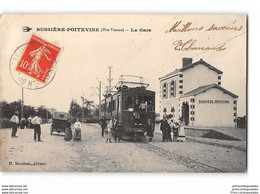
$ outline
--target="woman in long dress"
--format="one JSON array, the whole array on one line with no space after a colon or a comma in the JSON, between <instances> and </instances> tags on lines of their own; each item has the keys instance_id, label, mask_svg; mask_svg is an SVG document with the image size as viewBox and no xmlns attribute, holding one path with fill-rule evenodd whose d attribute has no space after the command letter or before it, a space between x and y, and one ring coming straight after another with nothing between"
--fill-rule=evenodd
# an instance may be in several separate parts
<instances>
[{"instance_id":1,"label":"woman in long dress","mask_svg":"<svg viewBox=\"0 0 260 194\"><path fill-rule=\"evenodd\" d=\"M74 124L74 131L75 129L74 136L74 140L73 138L74 141L79 140L81 141L81 123L78 118Z\"/></svg>"},{"instance_id":2,"label":"woman in long dress","mask_svg":"<svg viewBox=\"0 0 260 194\"><path fill-rule=\"evenodd\" d=\"M111 138L112 140L112 132L113 124L113 120L112 118L107 126L107 132L106 130L107 135L106 142L107 144L109 140L109 143L112 143Z\"/></svg>"},{"instance_id":3,"label":"woman in long dress","mask_svg":"<svg viewBox=\"0 0 260 194\"><path fill-rule=\"evenodd\" d=\"M186 141L185 134L184 126L184 122L183 118L180 118L179 121L179 125L178 134L177 141L182 142Z\"/></svg>"},{"instance_id":4,"label":"woman in long dress","mask_svg":"<svg viewBox=\"0 0 260 194\"><path fill-rule=\"evenodd\" d=\"M72 139L72 135L71 124L69 120L66 122L65 129L65 135L64 140L66 141L70 141Z\"/></svg>"}]
</instances>

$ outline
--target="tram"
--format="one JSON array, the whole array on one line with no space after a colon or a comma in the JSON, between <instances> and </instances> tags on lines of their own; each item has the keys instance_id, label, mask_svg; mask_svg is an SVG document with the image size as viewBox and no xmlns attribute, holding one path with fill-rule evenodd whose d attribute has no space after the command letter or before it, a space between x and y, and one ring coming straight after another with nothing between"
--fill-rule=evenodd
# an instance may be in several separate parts
<instances>
[{"instance_id":1,"label":"tram","mask_svg":"<svg viewBox=\"0 0 260 194\"><path fill-rule=\"evenodd\" d=\"M114 118L119 122L121 122L122 128L122 139L130 139L134 138L135 140L143 138L145 130L145 126L149 118L154 126L155 118L155 92L153 91L147 90L148 84L142 82L142 77L138 76L128 75L122 75L121 80L117 83L116 87L117 91L105 94L104 96L105 98L101 101L99 111L99 117L105 116L107 120ZM139 78L140 80L139 82L125 81L125 77L130 77Z\"/></svg>"}]
</instances>

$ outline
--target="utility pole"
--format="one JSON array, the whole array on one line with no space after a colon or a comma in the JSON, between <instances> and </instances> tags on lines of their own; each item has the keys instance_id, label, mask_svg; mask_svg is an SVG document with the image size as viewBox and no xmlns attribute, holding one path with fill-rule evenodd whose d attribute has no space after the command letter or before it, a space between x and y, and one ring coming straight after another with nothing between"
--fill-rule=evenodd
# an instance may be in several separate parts
<instances>
[{"instance_id":1,"label":"utility pole","mask_svg":"<svg viewBox=\"0 0 260 194\"><path fill-rule=\"evenodd\" d=\"M81 96L82 102L82 124L84 120L84 105L85 101L84 96L84 92L82 98Z\"/></svg>"},{"instance_id":2,"label":"utility pole","mask_svg":"<svg viewBox=\"0 0 260 194\"><path fill-rule=\"evenodd\" d=\"M101 118L101 114L100 116L101 110L101 81L99 81L99 118Z\"/></svg>"},{"instance_id":3,"label":"utility pole","mask_svg":"<svg viewBox=\"0 0 260 194\"><path fill-rule=\"evenodd\" d=\"M24 88L22 86L22 97L21 110L21 117L23 117L23 113L24 103Z\"/></svg>"},{"instance_id":4,"label":"utility pole","mask_svg":"<svg viewBox=\"0 0 260 194\"><path fill-rule=\"evenodd\" d=\"M108 89L108 93L110 93L111 95L112 87L111 86L112 82L113 78L112 80L112 74L111 76L112 72L112 69L111 71L112 67L113 66L108 66L109 70L109 78L107 79L109 83Z\"/></svg>"}]
</instances>

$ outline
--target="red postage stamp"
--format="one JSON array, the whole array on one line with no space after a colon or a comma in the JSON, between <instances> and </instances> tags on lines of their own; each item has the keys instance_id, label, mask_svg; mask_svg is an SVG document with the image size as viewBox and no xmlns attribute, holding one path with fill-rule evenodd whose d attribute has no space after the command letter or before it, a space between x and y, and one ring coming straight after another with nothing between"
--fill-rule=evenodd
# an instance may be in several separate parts
<instances>
[{"instance_id":1,"label":"red postage stamp","mask_svg":"<svg viewBox=\"0 0 260 194\"><path fill-rule=\"evenodd\" d=\"M33 34L19 62L16 68L16 70L17 70L27 75L32 77L41 82L45 83L46 80L59 53L61 49L61 48L58 47L34 35Z\"/></svg>"}]
</instances>

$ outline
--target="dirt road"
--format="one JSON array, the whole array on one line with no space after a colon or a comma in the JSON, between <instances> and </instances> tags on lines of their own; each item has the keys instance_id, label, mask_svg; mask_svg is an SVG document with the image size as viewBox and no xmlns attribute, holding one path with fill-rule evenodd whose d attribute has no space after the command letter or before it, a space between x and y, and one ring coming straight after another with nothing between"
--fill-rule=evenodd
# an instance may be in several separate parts
<instances>
[{"instance_id":1,"label":"dirt road","mask_svg":"<svg viewBox=\"0 0 260 194\"><path fill-rule=\"evenodd\" d=\"M63 135L56 133L50 136L50 124L44 124L42 127L42 138L43 142L33 142L33 129L19 129L17 134L19 138L10 138L11 134L11 129L0 129L1 147L2 171L27 171L31 172L35 171L42 172L244 172L246 168L246 153L241 151L224 148L188 141L183 143L171 142L160 142L161 139L160 134L155 133L154 141L150 143L124 141L120 143L105 143L105 138L101 138L101 131L99 125L95 124L84 124L82 130L82 142L66 142Z\"/></svg>"},{"instance_id":2,"label":"dirt road","mask_svg":"<svg viewBox=\"0 0 260 194\"><path fill-rule=\"evenodd\" d=\"M137 146L138 143L129 142L115 143L105 143L105 139L101 137L99 126L95 124L83 125L81 142L65 142L62 134L56 134L50 135L49 132L50 124L42 125L42 138L43 142L33 142L33 129L19 129L17 134L19 138L10 138L11 129L7 130L1 130L1 136L2 144L5 148L1 154L3 171L46 171L65 172L69 171L76 172L193 172L193 170L183 165L159 156L157 154L141 148Z\"/></svg>"}]
</instances>

